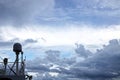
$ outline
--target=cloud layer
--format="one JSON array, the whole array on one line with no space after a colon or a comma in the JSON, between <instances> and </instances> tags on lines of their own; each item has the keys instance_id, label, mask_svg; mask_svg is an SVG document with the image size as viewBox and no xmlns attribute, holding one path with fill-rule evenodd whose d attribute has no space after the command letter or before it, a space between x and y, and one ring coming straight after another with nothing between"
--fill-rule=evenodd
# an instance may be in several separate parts
<instances>
[{"instance_id":1,"label":"cloud layer","mask_svg":"<svg viewBox=\"0 0 120 80\"><path fill-rule=\"evenodd\" d=\"M1 34L0 35L1 37L0 41L3 42L7 42L5 43L12 42L12 43L14 42L29 43L33 43L35 47L40 46L49 46L66 45L74 45L76 43L80 43L86 45L87 45L92 48L93 46L93 48L97 46L102 46L100 45L105 44L111 39L119 39L120 37L120 29L119 25L113 25L108 27L102 28L91 28L91 26L87 25L70 25L72 24L59 28L53 28L55 27L50 28L47 26L46 25L43 29L43 26L27 26L23 28L19 28L19 32L18 29L18 28L7 26L9 27L1 27L0 30ZM84 26L80 28L79 26Z\"/></svg>"},{"instance_id":2,"label":"cloud layer","mask_svg":"<svg viewBox=\"0 0 120 80\"><path fill-rule=\"evenodd\" d=\"M57 0L24 0L26 1L22 0L17 1L11 0L12 1L6 0L7 1L1 0L0 3L0 13L1 11L0 18L0 26L11 25L15 26L19 26L31 24L36 24L53 25L58 25L71 23L78 24L99 24L105 25L105 24L109 25L110 24L119 24L120 9L119 5L120 5L118 0L110 0L112 1L106 0L107 1L101 0L92 0L92 2L88 0L84 1L85 0L59 0L61 1Z\"/></svg>"},{"instance_id":3,"label":"cloud layer","mask_svg":"<svg viewBox=\"0 0 120 80\"><path fill-rule=\"evenodd\" d=\"M103 49L98 50L96 53L88 52L92 55L88 55L88 57L81 56L73 56L68 58L64 58L64 59L59 56L60 55L59 51L53 51L51 50L47 51L46 57L42 58L36 58L35 60L31 61L30 62L32 63L27 62L27 67L28 71L37 72L37 77L33 78L36 80L42 79L46 80L48 79L67 80L76 79L81 80L79 79L86 80L111 80L117 78L119 78L120 74L120 65L119 67L120 61L119 62L120 54L120 42L118 40L114 39L112 40L110 40L108 45L104 45ZM77 47L77 49L81 52L78 52L82 54L81 50L84 50L80 48L78 48L82 46ZM81 58L82 57L83 59L83 60L81 59L77 60L77 58ZM34 64L39 64L37 65L32 65ZM83 51L87 51L86 49ZM74 54L79 54L77 53L76 53ZM53 54L55 55L52 55Z\"/></svg>"},{"instance_id":4,"label":"cloud layer","mask_svg":"<svg viewBox=\"0 0 120 80\"><path fill-rule=\"evenodd\" d=\"M34 24L35 18L35 17L39 15L40 16L45 16L49 14L48 10L49 11L52 10L53 6L54 8L54 1L52 0L33 0L35 1L31 0L21 0L17 1L17 0L16 1L12 0L11 1L7 0L6 1L2 0L0 2L0 13L1 11L0 18L0 25L12 25L16 26L14 25L20 26L24 24L28 24L29 22L29 24L33 22Z\"/></svg>"}]
</instances>

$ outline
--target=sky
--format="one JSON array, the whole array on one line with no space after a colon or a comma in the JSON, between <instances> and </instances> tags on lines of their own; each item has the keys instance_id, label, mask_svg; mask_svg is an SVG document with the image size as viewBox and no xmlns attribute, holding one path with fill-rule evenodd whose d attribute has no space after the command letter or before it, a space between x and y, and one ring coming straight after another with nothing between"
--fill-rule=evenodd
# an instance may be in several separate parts
<instances>
[{"instance_id":1,"label":"sky","mask_svg":"<svg viewBox=\"0 0 120 80\"><path fill-rule=\"evenodd\" d=\"M33 75L33 79L36 80L74 80L118 80L120 77L119 59L120 55L120 0L18 0L0 0L0 55L2 58L6 57L10 59L10 61L14 61L14 53L12 49L13 44L17 42L21 43L23 47L24 54L26 57L26 65L27 63L26 69L29 73Z\"/></svg>"}]
</instances>

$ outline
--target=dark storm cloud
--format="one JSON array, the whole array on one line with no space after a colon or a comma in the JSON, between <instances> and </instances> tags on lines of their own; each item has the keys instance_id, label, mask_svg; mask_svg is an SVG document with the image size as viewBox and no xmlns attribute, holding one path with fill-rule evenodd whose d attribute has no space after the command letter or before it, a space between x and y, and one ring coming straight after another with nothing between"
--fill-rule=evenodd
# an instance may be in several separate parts
<instances>
[{"instance_id":1,"label":"dark storm cloud","mask_svg":"<svg viewBox=\"0 0 120 80\"><path fill-rule=\"evenodd\" d=\"M34 20L37 15L41 16L42 15L46 15L47 12L46 9L49 11L49 9L53 8L54 3L53 0L0 0L0 25L21 25L29 23L29 24L33 22L34 22Z\"/></svg>"},{"instance_id":2,"label":"dark storm cloud","mask_svg":"<svg viewBox=\"0 0 120 80\"><path fill-rule=\"evenodd\" d=\"M82 70L84 71L82 75L84 75L84 77L95 78L102 78L106 79L109 78L109 79L120 76L119 72L120 70L120 64L119 66L120 62L119 60L120 58L120 42L118 40L114 39L115 40L111 40L109 43L109 45L104 46L104 48L100 50L94 55L90 58L86 59L86 60L85 62L75 63L77 64L73 67L85 67L89 70ZM81 68L77 68L76 71L77 71ZM80 77L81 72L80 74L78 74ZM75 71L74 69L73 71Z\"/></svg>"},{"instance_id":3,"label":"dark storm cloud","mask_svg":"<svg viewBox=\"0 0 120 80\"><path fill-rule=\"evenodd\" d=\"M56 79L65 78L67 80L73 79L77 80L81 79L86 80L111 80L112 78L116 78L120 76L120 60L119 62L120 56L120 41L113 39L114 40L110 40L108 45L104 45L103 48L103 49L98 50L95 54L91 54L91 56L85 58L85 60L81 61L76 61L76 59L74 57L65 59L60 58L60 54L59 57L56 53L54 55L50 55L54 53L54 51L46 51L49 53L49 58L51 56L49 59L47 55L44 59L38 58L33 61L32 62L31 60L32 64L31 66L28 66L28 68L33 66L34 63L35 65L37 61L38 63L36 64L44 64L44 68L40 66L36 65L36 71L41 72L41 69L43 69L43 74L47 72L47 73L52 72L54 72L59 73L57 77L53 77L50 75L48 76L50 77L44 80L51 79ZM40 77L43 78L47 76L48 75ZM80 48L79 48L80 51L84 49ZM80 56L76 56L79 58L80 58ZM34 69L31 69L31 71L33 70L34 72ZM68 63L71 62L71 64ZM38 77L40 78L39 75ZM86 49L85 51L87 51ZM46 68L47 66L47 70Z\"/></svg>"}]
</instances>

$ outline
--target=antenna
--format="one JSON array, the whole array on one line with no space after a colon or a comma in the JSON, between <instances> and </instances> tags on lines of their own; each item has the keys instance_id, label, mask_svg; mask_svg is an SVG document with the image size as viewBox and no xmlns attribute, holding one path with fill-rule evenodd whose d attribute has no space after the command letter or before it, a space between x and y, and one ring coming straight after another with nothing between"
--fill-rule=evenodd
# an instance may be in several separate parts
<instances>
[{"instance_id":1,"label":"antenna","mask_svg":"<svg viewBox=\"0 0 120 80\"><path fill-rule=\"evenodd\" d=\"M15 43L13 46L13 51L15 52L16 56L16 74L19 75L19 53L22 52L22 45L19 43Z\"/></svg>"},{"instance_id":2,"label":"antenna","mask_svg":"<svg viewBox=\"0 0 120 80\"><path fill-rule=\"evenodd\" d=\"M18 52L22 52L22 45L19 43L15 43L13 46L13 51L18 54L20 53Z\"/></svg>"}]
</instances>

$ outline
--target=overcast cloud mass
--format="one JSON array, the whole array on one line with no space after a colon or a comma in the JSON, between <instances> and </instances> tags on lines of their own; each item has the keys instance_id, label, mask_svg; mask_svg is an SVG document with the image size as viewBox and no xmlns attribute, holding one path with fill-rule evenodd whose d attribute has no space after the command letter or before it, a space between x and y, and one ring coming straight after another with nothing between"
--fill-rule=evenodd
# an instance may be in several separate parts
<instances>
[{"instance_id":1,"label":"overcast cloud mass","mask_svg":"<svg viewBox=\"0 0 120 80\"><path fill-rule=\"evenodd\" d=\"M83 23L100 24L119 24L120 8L120 1L118 0L110 0L112 1L106 0L92 0L92 2L88 0L59 0L61 1L57 0L22 0L16 1L18 0L1 0L0 3L0 13L1 11L0 20L0 24L4 26L5 25L9 25L20 26L26 24L54 24L58 25L63 24L68 24L71 22L76 24Z\"/></svg>"},{"instance_id":2,"label":"overcast cloud mass","mask_svg":"<svg viewBox=\"0 0 120 80\"><path fill-rule=\"evenodd\" d=\"M120 78L120 65L119 67L120 61L120 23L120 0L0 0L0 55L2 58L7 57L12 61L13 60L12 49L12 45L16 42L20 42L23 46L23 50L27 58L26 65L26 71L33 75L33 80L119 80Z\"/></svg>"},{"instance_id":3,"label":"overcast cloud mass","mask_svg":"<svg viewBox=\"0 0 120 80\"><path fill-rule=\"evenodd\" d=\"M119 60L120 56L120 42L118 40L114 39L115 40L110 40L108 45L104 45L103 47L104 48L96 51L98 52L94 53L93 53L85 49L81 48L82 47L80 43L76 49L80 52L75 52L74 55L78 55L76 54L82 55L84 54L86 56L86 55L89 57L87 57L79 56L74 56L67 58L61 58L60 55L60 51L56 51L52 50L46 51L46 56L43 58L36 57L33 61L27 62L27 67L28 71L32 71L36 72L36 76L35 79L38 80L40 79L45 80L49 80L47 79L54 80L71 80L69 79L76 80L110 80L118 80L114 78L119 78L120 74L119 72L120 68L119 64L120 64ZM84 58L83 60L81 59L80 61L80 58ZM79 61L76 59L79 58ZM39 65L34 65L37 64ZM85 53L87 52L87 54ZM92 55L89 55L90 54Z\"/></svg>"}]
</instances>

